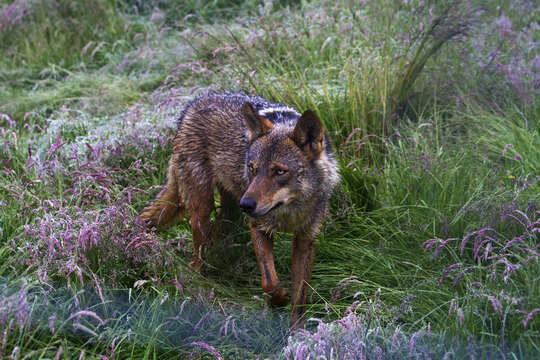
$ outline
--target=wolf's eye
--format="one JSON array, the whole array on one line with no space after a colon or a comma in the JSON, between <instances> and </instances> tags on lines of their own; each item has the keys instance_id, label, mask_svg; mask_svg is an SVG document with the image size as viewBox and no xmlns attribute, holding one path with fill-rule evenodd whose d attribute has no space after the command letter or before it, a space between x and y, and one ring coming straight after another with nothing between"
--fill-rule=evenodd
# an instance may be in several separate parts
<instances>
[{"instance_id":1,"label":"wolf's eye","mask_svg":"<svg viewBox=\"0 0 540 360\"><path fill-rule=\"evenodd\" d=\"M255 173L255 169L252 163L251 163L249 164L248 165L248 169L250 173Z\"/></svg>"},{"instance_id":2,"label":"wolf's eye","mask_svg":"<svg viewBox=\"0 0 540 360\"><path fill-rule=\"evenodd\" d=\"M282 169L275 169L275 174L278 175L284 175L287 171L288 170Z\"/></svg>"}]
</instances>

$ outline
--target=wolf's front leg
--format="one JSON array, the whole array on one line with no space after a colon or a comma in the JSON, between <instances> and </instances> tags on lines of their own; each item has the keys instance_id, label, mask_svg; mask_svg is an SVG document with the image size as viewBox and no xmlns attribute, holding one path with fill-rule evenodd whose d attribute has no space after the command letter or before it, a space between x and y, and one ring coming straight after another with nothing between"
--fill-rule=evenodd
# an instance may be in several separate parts
<instances>
[{"instance_id":1,"label":"wolf's front leg","mask_svg":"<svg viewBox=\"0 0 540 360\"><path fill-rule=\"evenodd\" d=\"M253 245L260 266L262 285L263 291L271 296L270 303L274 306L284 306L288 303L287 291L283 288L279 286L279 280L275 269L273 251L273 236L265 231L261 230L258 226L257 220L251 219L250 224Z\"/></svg>"},{"instance_id":2,"label":"wolf's front leg","mask_svg":"<svg viewBox=\"0 0 540 360\"><path fill-rule=\"evenodd\" d=\"M290 320L290 327L298 329L303 327L305 321L304 314L306 305L308 290L308 285L311 278L314 261L314 241L316 237L317 233L307 233L304 232L295 234L293 243L292 262L291 300L292 310Z\"/></svg>"}]
</instances>

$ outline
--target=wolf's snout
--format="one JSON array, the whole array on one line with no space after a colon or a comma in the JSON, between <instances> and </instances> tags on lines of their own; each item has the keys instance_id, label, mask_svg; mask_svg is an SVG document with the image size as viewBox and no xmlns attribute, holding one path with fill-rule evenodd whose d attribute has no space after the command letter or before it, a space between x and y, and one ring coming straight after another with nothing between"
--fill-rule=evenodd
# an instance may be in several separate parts
<instances>
[{"instance_id":1,"label":"wolf's snout","mask_svg":"<svg viewBox=\"0 0 540 360\"><path fill-rule=\"evenodd\" d=\"M242 198L240 201L239 205L241 210L242 211L247 214L249 214L253 213L257 206L257 204L255 200L251 198Z\"/></svg>"}]
</instances>

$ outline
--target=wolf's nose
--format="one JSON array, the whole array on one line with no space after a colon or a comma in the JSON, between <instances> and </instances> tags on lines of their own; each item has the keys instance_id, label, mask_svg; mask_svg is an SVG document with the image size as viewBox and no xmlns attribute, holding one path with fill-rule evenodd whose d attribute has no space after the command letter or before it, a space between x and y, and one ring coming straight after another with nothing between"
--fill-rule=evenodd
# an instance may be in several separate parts
<instances>
[{"instance_id":1,"label":"wolf's nose","mask_svg":"<svg viewBox=\"0 0 540 360\"><path fill-rule=\"evenodd\" d=\"M257 206L256 201L251 198L242 198L240 201L239 206L242 211L248 214L250 214L255 210L256 206Z\"/></svg>"}]
</instances>

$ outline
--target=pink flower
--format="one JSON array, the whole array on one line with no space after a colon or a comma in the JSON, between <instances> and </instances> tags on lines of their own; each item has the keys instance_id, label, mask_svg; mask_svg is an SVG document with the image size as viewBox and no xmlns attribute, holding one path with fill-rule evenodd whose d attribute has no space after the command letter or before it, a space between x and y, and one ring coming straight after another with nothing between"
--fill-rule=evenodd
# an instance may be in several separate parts
<instances>
[{"instance_id":1,"label":"pink flower","mask_svg":"<svg viewBox=\"0 0 540 360\"><path fill-rule=\"evenodd\" d=\"M203 348L209 352L219 360L223 360L223 357L217 352L215 348L204 342L192 342L191 345L196 346L198 346Z\"/></svg>"}]
</instances>

